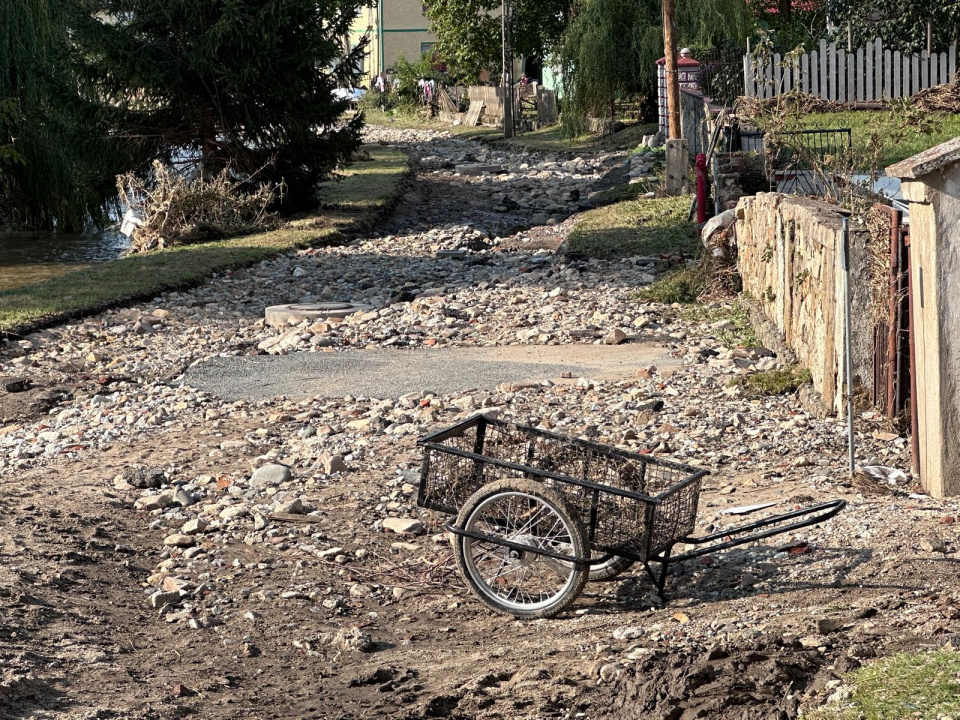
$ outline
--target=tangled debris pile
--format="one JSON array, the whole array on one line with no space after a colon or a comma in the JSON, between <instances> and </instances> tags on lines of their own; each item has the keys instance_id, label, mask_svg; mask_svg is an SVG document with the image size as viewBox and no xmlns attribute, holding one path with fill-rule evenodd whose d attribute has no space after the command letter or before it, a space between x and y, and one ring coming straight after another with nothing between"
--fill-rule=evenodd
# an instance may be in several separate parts
<instances>
[{"instance_id":1,"label":"tangled debris pile","mask_svg":"<svg viewBox=\"0 0 960 720\"><path fill-rule=\"evenodd\" d=\"M912 106L925 112L937 112L956 113L960 112L960 85L954 82L946 84L939 85L919 91L910 97L910 102Z\"/></svg>"}]
</instances>

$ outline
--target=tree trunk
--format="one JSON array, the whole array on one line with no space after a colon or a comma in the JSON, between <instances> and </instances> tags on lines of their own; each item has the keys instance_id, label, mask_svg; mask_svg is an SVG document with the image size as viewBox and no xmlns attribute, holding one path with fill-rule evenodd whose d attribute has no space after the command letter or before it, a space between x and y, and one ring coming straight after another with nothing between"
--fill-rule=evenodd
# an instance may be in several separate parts
<instances>
[{"instance_id":1,"label":"tree trunk","mask_svg":"<svg viewBox=\"0 0 960 720\"><path fill-rule=\"evenodd\" d=\"M201 138L202 166L204 172L216 172L215 163L215 154L218 146L216 136L216 124L214 121L214 108L212 103L208 100L203 100L201 106Z\"/></svg>"},{"instance_id":2,"label":"tree trunk","mask_svg":"<svg viewBox=\"0 0 960 720\"><path fill-rule=\"evenodd\" d=\"M663 0L663 30L665 54L665 71L668 117L668 136L672 139L679 139L681 135L679 78L677 68L677 52L675 40L675 9L674 0Z\"/></svg>"}]
</instances>

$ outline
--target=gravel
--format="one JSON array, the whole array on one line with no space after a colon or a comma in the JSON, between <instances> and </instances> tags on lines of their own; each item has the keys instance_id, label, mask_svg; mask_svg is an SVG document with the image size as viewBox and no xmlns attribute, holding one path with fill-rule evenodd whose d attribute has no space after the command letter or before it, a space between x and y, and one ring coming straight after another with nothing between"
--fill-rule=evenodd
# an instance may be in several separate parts
<instances>
[{"instance_id":1,"label":"gravel","mask_svg":"<svg viewBox=\"0 0 960 720\"><path fill-rule=\"evenodd\" d=\"M218 472L197 471L187 462L160 468L133 468L103 481L145 515L145 532L155 533L161 559L148 581L150 605L197 632L238 618L261 602L315 602L327 614L348 616L357 598L371 608L406 597L400 583L365 578L318 588L298 571L244 592L235 579L245 570L233 547L268 544L291 555L276 566L309 561L347 567L364 566L385 528L417 539L382 551L437 559L447 548L440 517L416 507L417 437L482 411L549 430L709 468L713 473L700 506L698 532L711 532L730 522L723 509L773 499L779 510L842 493L851 508L827 525L791 533L791 548L774 545L743 548L679 567L671 591L691 604L731 601L730 618L700 617L691 609L686 622L664 618L607 637L617 650L596 678L612 683L652 645L698 648L760 631L785 611L775 595L749 606L739 601L789 584L842 582L859 556L903 529L903 512L955 518L960 503L908 495L911 480L882 497L863 492L844 479L845 424L808 415L792 396L753 398L729 381L780 361L764 351L730 351L723 323L686 319L680 308L639 301L635 292L664 268L660 258L574 261L541 246L545 238L559 246L570 221L605 173L628 162L621 153L574 160L523 155L417 131L375 130L370 138L415 146L420 160L418 183L380 232L348 239L347 245L294 252L245 270L212 278L208 284L6 342L0 349L0 374L29 378L33 383L71 383L74 390L39 420L6 426L0 436L0 472L14 472L122 444L162 443L172 433L191 435ZM518 382L531 374L529 364L476 360L477 349L507 346L637 352L630 376L599 377L577 362L552 364L541 373L574 375L568 383ZM376 309L331 321L275 329L263 323L263 309L272 304L333 301L367 302ZM883 419L865 412L856 429L862 464L910 468L905 438L876 439ZM635 575L600 591L612 604L637 610L656 607L644 578ZM295 640L304 653L369 650L369 637L330 635ZM505 173L462 176L452 170L458 162L503 165ZM886 551L894 562L903 542L929 555L954 547L931 542L921 548L911 534ZM921 607L903 608L903 623L930 630ZM197 589L169 593L158 589L169 578L191 580ZM814 624L791 632L822 645ZM464 249L465 259L437 259L438 251ZM527 230L536 214L547 214L545 227ZM148 315L152 334L132 330ZM650 364L645 348L670 361Z\"/></svg>"}]
</instances>

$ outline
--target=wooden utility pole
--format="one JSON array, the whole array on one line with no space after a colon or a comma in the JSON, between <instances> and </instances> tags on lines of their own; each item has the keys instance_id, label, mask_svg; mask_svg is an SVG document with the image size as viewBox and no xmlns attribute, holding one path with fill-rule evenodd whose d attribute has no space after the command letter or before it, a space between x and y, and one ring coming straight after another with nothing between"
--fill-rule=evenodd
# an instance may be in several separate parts
<instances>
[{"instance_id":1,"label":"wooden utility pole","mask_svg":"<svg viewBox=\"0 0 960 720\"><path fill-rule=\"evenodd\" d=\"M677 68L677 52L675 40L675 7L674 0L663 0L663 28L665 55L665 74L667 99L669 139L681 139L679 78Z\"/></svg>"},{"instance_id":2,"label":"wooden utility pole","mask_svg":"<svg viewBox=\"0 0 960 720\"><path fill-rule=\"evenodd\" d=\"M504 138L512 138L514 134L513 105L513 88L512 75L513 57L511 44L510 31L509 9L508 0L502 0L502 77L503 95L502 99L503 109L503 122Z\"/></svg>"}]
</instances>

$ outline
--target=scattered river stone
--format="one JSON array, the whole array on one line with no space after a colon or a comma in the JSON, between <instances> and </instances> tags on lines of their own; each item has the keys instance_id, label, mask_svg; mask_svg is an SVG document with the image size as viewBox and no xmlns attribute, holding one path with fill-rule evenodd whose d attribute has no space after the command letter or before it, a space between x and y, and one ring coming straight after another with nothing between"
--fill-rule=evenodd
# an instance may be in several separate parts
<instances>
[{"instance_id":1,"label":"scattered river stone","mask_svg":"<svg viewBox=\"0 0 960 720\"><path fill-rule=\"evenodd\" d=\"M384 519L383 524L384 528L398 534L415 535L425 534L426 528L421 521L412 519L392 518L393 517Z\"/></svg>"},{"instance_id":2,"label":"scattered river stone","mask_svg":"<svg viewBox=\"0 0 960 720\"><path fill-rule=\"evenodd\" d=\"M270 464L259 467L253 474L250 480L250 486L256 488L273 485L278 485L288 481L292 478L292 472L288 466L277 464Z\"/></svg>"}]
</instances>

